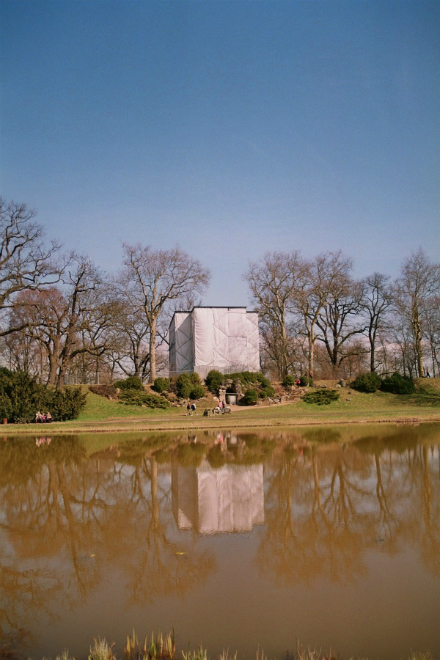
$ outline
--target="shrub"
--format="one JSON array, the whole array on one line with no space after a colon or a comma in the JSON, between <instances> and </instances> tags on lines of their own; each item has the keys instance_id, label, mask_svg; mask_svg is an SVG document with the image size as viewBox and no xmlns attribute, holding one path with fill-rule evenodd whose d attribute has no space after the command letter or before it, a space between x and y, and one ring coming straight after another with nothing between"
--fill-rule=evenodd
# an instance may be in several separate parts
<instances>
[{"instance_id":1,"label":"shrub","mask_svg":"<svg viewBox=\"0 0 440 660\"><path fill-rule=\"evenodd\" d=\"M27 423L34 421L37 410L50 412L54 421L63 421L76 418L85 404L87 395L82 393L80 388L65 387L60 391L38 384L36 380L28 374L20 371L6 373L3 369L0 373L0 418L6 418L10 421Z\"/></svg>"},{"instance_id":2,"label":"shrub","mask_svg":"<svg viewBox=\"0 0 440 660\"><path fill-rule=\"evenodd\" d=\"M179 398L189 398L190 393L193 386L191 379L191 375L187 372L179 374L179 375L176 381L176 393Z\"/></svg>"},{"instance_id":3,"label":"shrub","mask_svg":"<svg viewBox=\"0 0 440 660\"><path fill-rule=\"evenodd\" d=\"M107 398L112 399L116 398L116 390L114 385L93 385L89 387L89 391L93 393Z\"/></svg>"},{"instance_id":4,"label":"shrub","mask_svg":"<svg viewBox=\"0 0 440 660\"><path fill-rule=\"evenodd\" d=\"M151 408L168 408L170 405L168 401L163 397L156 394L150 394L144 391L140 392L132 389L123 390L119 396L119 401L124 404L129 405L145 406Z\"/></svg>"},{"instance_id":5,"label":"shrub","mask_svg":"<svg viewBox=\"0 0 440 660\"><path fill-rule=\"evenodd\" d=\"M170 388L171 382L169 378L165 378L159 377L157 378L156 378L153 385L153 389L160 394L164 392L169 392Z\"/></svg>"},{"instance_id":6,"label":"shrub","mask_svg":"<svg viewBox=\"0 0 440 660\"><path fill-rule=\"evenodd\" d=\"M238 379L244 385L256 384L257 383L263 384L262 382L268 381L261 372L241 371L243 372L237 372L225 375L226 377L234 381Z\"/></svg>"},{"instance_id":7,"label":"shrub","mask_svg":"<svg viewBox=\"0 0 440 660\"><path fill-rule=\"evenodd\" d=\"M337 391L329 389L320 389L311 392L307 392L302 398L305 403L321 405L328 405L333 402L339 399L340 395Z\"/></svg>"},{"instance_id":8,"label":"shrub","mask_svg":"<svg viewBox=\"0 0 440 660\"><path fill-rule=\"evenodd\" d=\"M382 383L382 379L376 373L372 372L370 373L365 373L358 376L353 383L352 386L354 389L360 392L371 393L376 392L380 387Z\"/></svg>"},{"instance_id":9,"label":"shrub","mask_svg":"<svg viewBox=\"0 0 440 660\"><path fill-rule=\"evenodd\" d=\"M200 399L204 397L206 393L205 389L203 385L194 385L190 391L189 396L190 399L195 400Z\"/></svg>"},{"instance_id":10,"label":"shrub","mask_svg":"<svg viewBox=\"0 0 440 660\"><path fill-rule=\"evenodd\" d=\"M305 386L313 386L313 378L310 378L312 377L306 375L302 375L301 377L300 375L300 385L304 387Z\"/></svg>"},{"instance_id":11,"label":"shrub","mask_svg":"<svg viewBox=\"0 0 440 660\"><path fill-rule=\"evenodd\" d=\"M403 376L396 372L391 375L392 376L387 376L382 382L380 389L383 391L392 393L397 394L411 394L415 392L415 385L412 379L406 376Z\"/></svg>"},{"instance_id":12,"label":"shrub","mask_svg":"<svg viewBox=\"0 0 440 660\"><path fill-rule=\"evenodd\" d=\"M212 370L208 372L208 373L205 379L205 383L210 392L216 394L221 386L224 380L224 376L220 371L216 370Z\"/></svg>"},{"instance_id":13,"label":"shrub","mask_svg":"<svg viewBox=\"0 0 440 660\"><path fill-rule=\"evenodd\" d=\"M9 398L11 406L10 419L15 422L30 422L34 420L36 411L46 409L48 404L48 390L43 386L38 384L35 379L25 372L17 371L2 379L3 393Z\"/></svg>"},{"instance_id":14,"label":"shrub","mask_svg":"<svg viewBox=\"0 0 440 660\"><path fill-rule=\"evenodd\" d=\"M143 390L143 385L141 379L135 376L131 376L123 380L119 380L114 383L114 387L118 388L122 390Z\"/></svg>"},{"instance_id":15,"label":"shrub","mask_svg":"<svg viewBox=\"0 0 440 660\"><path fill-rule=\"evenodd\" d=\"M267 386L263 387L259 393L259 397L263 399L269 398L273 398L275 395L275 390L270 384Z\"/></svg>"},{"instance_id":16,"label":"shrub","mask_svg":"<svg viewBox=\"0 0 440 660\"><path fill-rule=\"evenodd\" d=\"M77 418L86 403L87 392L83 394L80 387L64 387L62 391L51 390L47 393L49 394L47 408L55 421L64 421Z\"/></svg>"},{"instance_id":17,"label":"shrub","mask_svg":"<svg viewBox=\"0 0 440 660\"><path fill-rule=\"evenodd\" d=\"M259 372L255 372L255 376L256 380L253 382L257 382L259 383L261 387L265 388L266 387L270 387L271 385L270 380L266 377L265 377L263 373Z\"/></svg>"},{"instance_id":18,"label":"shrub","mask_svg":"<svg viewBox=\"0 0 440 660\"><path fill-rule=\"evenodd\" d=\"M283 380L282 383L283 387L289 387L295 385L295 382L296 378L292 375L286 375Z\"/></svg>"},{"instance_id":19,"label":"shrub","mask_svg":"<svg viewBox=\"0 0 440 660\"><path fill-rule=\"evenodd\" d=\"M201 384L201 380L199 375L197 372L194 372L190 373L190 379L191 383L195 385L199 385Z\"/></svg>"},{"instance_id":20,"label":"shrub","mask_svg":"<svg viewBox=\"0 0 440 660\"><path fill-rule=\"evenodd\" d=\"M257 403L258 399L258 392L254 389L248 389L243 397L240 402L244 405L254 405Z\"/></svg>"},{"instance_id":21,"label":"shrub","mask_svg":"<svg viewBox=\"0 0 440 660\"><path fill-rule=\"evenodd\" d=\"M2 393L0 393L0 420L3 419L10 419L12 414L12 407L11 402L9 398L6 394Z\"/></svg>"}]
</instances>

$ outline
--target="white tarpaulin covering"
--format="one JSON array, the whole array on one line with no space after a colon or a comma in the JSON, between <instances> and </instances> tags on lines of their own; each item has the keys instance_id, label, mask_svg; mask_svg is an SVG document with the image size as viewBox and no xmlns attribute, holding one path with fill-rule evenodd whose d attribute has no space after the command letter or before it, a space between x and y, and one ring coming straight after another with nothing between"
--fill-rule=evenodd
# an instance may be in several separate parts
<instances>
[{"instance_id":1,"label":"white tarpaulin covering","mask_svg":"<svg viewBox=\"0 0 440 660\"><path fill-rule=\"evenodd\" d=\"M180 373L186 371L193 371L194 359L192 321L191 312L175 312L169 331L170 349L169 353L170 365L170 373Z\"/></svg>"},{"instance_id":2,"label":"white tarpaulin covering","mask_svg":"<svg viewBox=\"0 0 440 660\"><path fill-rule=\"evenodd\" d=\"M196 307L190 312L176 312L170 326L170 373L179 373L186 371L195 371L204 376L212 369L217 369L225 373L247 370L256 371L260 370L259 357L258 313L254 312L247 312L245 307L236 308Z\"/></svg>"},{"instance_id":3,"label":"white tarpaulin covering","mask_svg":"<svg viewBox=\"0 0 440 660\"><path fill-rule=\"evenodd\" d=\"M205 459L199 468L188 468L176 467L172 474L173 511L179 529L194 529L202 534L210 534L226 532L249 532L256 525L264 523L264 506L263 465L241 466L227 465L219 469L213 469Z\"/></svg>"}]
</instances>

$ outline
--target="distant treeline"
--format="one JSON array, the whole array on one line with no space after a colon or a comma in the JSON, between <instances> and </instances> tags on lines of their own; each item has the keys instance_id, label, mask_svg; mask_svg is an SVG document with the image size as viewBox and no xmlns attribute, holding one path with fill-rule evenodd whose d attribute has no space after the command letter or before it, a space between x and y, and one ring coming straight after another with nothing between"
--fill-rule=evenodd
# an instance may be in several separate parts
<instances>
[{"instance_id":1,"label":"distant treeline","mask_svg":"<svg viewBox=\"0 0 440 660\"><path fill-rule=\"evenodd\" d=\"M167 330L172 313L177 308L190 308L199 301L210 280L209 269L180 249L156 250L149 246L124 244L123 260L118 275L110 277L100 270L87 256L63 252L57 242L45 240L43 227L35 221L35 213L24 204L10 203L0 199L0 348L2 364L13 371L19 370L34 376L41 382L62 390L64 383L107 382L121 376L135 376L150 382L167 370ZM397 371L411 377L424 376L429 369L434 376L439 373L440 325L440 265L431 263L424 251L420 249L403 259L399 277L393 281L386 274L376 273L359 281L352 277L353 261L341 252L328 252L307 260L298 252L269 252L249 265L244 277L248 284L252 303L259 313L262 369L280 381L287 375L311 374L315 377L354 377L366 370L383 374Z\"/></svg>"}]
</instances>

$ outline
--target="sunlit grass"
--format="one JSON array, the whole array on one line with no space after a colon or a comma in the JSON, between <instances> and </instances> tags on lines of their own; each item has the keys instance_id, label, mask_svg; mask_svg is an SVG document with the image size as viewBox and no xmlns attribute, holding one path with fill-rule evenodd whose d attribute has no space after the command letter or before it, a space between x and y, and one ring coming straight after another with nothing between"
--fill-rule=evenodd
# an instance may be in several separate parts
<instances>
[{"instance_id":1,"label":"sunlit grass","mask_svg":"<svg viewBox=\"0 0 440 660\"><path fill-rule=\"evenodd\" d=\"M184 406L165 409L154 409L125 405L89 392L85 408L77 420L50 424L50 433L80 433L98 431L119 432L157 430L166 431L206 429L243 428L292 426L314 424L320 425L371 422L418 421L440 421L440 379L418 379L416 393L412 395L396 395L379 391L372 394L360 393L348 387L337 389L341 397L329 405L308 404L300 400L279 405L235 406L231 415L203 417L203 407L212 407L213 401L201 400L198 404L198 415L188 417ZM35 424L3 426L4 435L36 433Z\"/></svg>"}]
</instances>

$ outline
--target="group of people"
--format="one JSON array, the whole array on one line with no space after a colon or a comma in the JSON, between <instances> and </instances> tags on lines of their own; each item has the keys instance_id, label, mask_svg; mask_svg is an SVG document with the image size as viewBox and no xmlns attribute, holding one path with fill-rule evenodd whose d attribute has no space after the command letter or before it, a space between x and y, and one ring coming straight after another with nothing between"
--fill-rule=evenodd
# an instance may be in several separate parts
<instances>
[{"instance_id":1,"label":"group of people","mask_svg":"<svg viewBox=\"0 0 440 660\"><path fill-rule=\"evenodd\" d=\"M39 412L41 411L37 411L35 417L35 423L50 423L54 420L53 419L51 415L50 412L44 413Z\"/></svg>"},{"instance_id":2,"label":"group of people","mask_svg":"<svg viewBox=\"0 0 440 660\"><path fill-rule=\"evenodd\" d=\"M191 405L188 401L187 408L187 415L192 416L192 414L197 414L196 411L196 404L193 402Z\"/></svg>"}]
</instances>

